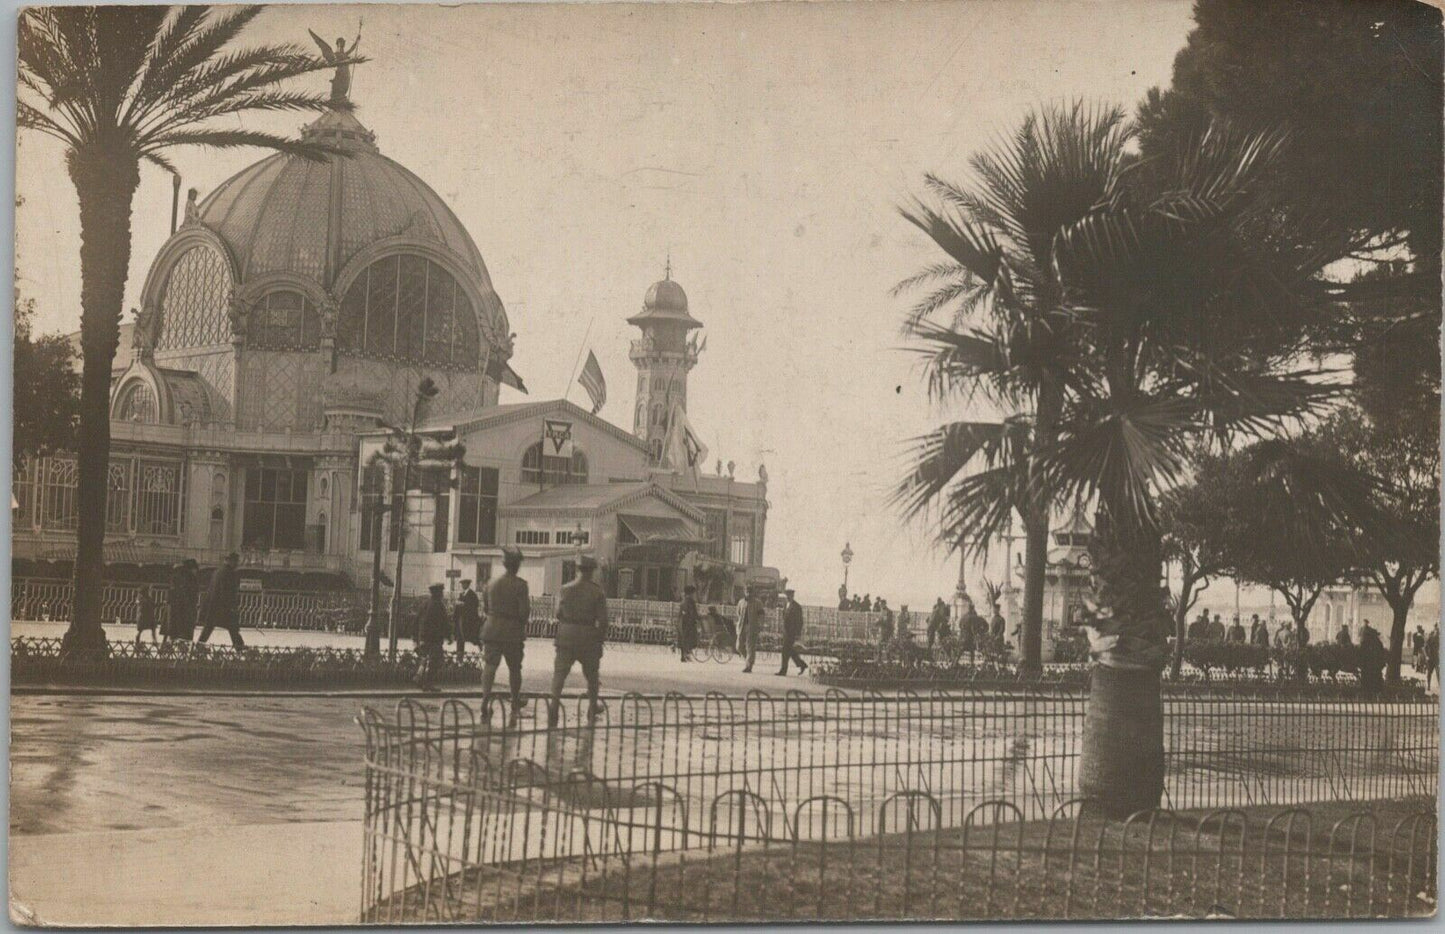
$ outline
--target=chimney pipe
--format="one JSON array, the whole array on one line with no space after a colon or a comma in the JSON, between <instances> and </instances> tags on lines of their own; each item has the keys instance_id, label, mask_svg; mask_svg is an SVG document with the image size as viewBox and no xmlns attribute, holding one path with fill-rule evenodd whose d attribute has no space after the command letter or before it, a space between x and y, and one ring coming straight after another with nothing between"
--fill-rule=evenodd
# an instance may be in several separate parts
<instances>
[{"instance_id":1,"label":"chimney pipe","mask_svg":"<svg viewBox=\"0 0 1445 934\"><path fill-rule=\"evenodd\" d=\"M176 232L178 215L179 201L179 196L182 180L178 173L173 173L173 194L170 232L172 235Z\"/></svg>"}]
</instances>

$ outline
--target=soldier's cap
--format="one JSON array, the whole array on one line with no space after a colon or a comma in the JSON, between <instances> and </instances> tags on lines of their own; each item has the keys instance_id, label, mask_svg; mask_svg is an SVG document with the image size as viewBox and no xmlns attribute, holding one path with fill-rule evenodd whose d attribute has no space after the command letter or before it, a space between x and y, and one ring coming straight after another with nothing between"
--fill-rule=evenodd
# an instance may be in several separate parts
<instances>
[{"instance_id":1,"label":"soldier's cap","mask_svg":"<svg viewBox=\"0 0 1445 934\"><path fill-rule=\"evenodd\" d=\"M524 557L522 552L519 548L509 545L502 548L502 555L505 560L512 560L521 561Z\"/></svg>"},{"instance_id":2,"label":"soldier's cap","mask_svg":"<svg viewBox=\"0 0 1445 934\"><path fill-rule=\"evenodd\" d=\"M782 592L787 596L791 598L791 597L795 596L795 589L787 589Z\"/></svg>"},{"instance_id":3,"label":"soldier's cap","mask_svg":"<svg viewBox=\"0 0 1445 934\"><path fill-rule=\"evenodd\" d=\"M430 592L435 593L441 593L445 588L445 584L438 582L436 583L432 583L429 587Z\"/></svg>"},{"instance_id":4,"label":"soldier's cap","mask_svg":"<svg viewBox=\"0 0 1445 934\"><path fill-rule=\"evenodd\" d=\"M578 562L578 569L583 571L594 570L599 566L595 558L589 555L583 555Z\"/></svg>"},{"instance_id":5,"label":"soldier's cap","mask_svg":"<svg viewBox=\"0 0 1445 934\"><path fill-rule=\"evenodd\" d=\"M471 579L461 579L460 584L464 587L468 586L472 583Z\"/></svg>"}]
</instances>

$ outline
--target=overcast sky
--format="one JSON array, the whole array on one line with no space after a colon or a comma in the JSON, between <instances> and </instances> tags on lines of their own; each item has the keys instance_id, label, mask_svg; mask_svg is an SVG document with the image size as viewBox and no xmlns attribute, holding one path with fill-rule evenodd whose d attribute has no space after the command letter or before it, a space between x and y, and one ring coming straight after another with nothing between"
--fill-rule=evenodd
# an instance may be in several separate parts
<instances>
[{"instance_id":1,"label":"overcast sky","mask_svg":"<svg viewBox=\"0 0 1445 934\"><path fill-rule=\"evenodd\" d=\"M1150 85L1165 84L1190 25L1188 1L963 0L959 2L802 3L656 6L276 7L261 15L250 38L306 42L308 26L327 37L363 35L352 95L382 150L426 180L458 214L479 247L518 336L514 363L537 400L563 394L586 331L608 379L610 398L603 416L630 429L635 373L627 357L631 316L671 252L674 272L708 334L707 350L691 377L688 414L716 459L734 460L747 480L766 462L771 505L766 560L791 578L805 602L833 601L841 578L840 550L852 543L852 587L916 606L951 592L958 562L933 545L926 527L904 527L883 500L902 470L904 443L948 414L931 411L911 355L901 349L898 328L906 303L889 295L892 285L937 257L895 210L929 171L967 182L966 157L1012 129L1032 105L1078 98L1134 105ZM17 265L19 290L37 301L43 331L79 328L78 211L59 150L42 138L21 137L18 167ZM134 303L150 261L169 232L170 178L147 168L137 197L128 307ZM190 151L173 154L185 181L204 195L261 153ZM283 116L254 123L294 131L304 120Z\"/></svg>"}]
</instances>

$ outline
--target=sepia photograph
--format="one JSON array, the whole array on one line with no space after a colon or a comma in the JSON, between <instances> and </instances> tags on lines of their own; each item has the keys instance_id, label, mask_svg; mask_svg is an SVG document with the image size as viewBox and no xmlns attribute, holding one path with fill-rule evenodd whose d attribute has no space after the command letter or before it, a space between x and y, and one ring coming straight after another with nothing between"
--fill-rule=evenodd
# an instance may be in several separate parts
<instances>
[{"instance_id":1,"label":"sepia photograph","mask_svg":"<svg viewBox=\"0 0 1445 934\"><path fill-rule=\"evenodd\" d=\"M1421 919L1438 912L1442 141L1445 41L1440 7L1416 0L660 0L656 2L31 6L16 10L10 562L9 919L26 928Z\"/></svg>"}]
</instances>

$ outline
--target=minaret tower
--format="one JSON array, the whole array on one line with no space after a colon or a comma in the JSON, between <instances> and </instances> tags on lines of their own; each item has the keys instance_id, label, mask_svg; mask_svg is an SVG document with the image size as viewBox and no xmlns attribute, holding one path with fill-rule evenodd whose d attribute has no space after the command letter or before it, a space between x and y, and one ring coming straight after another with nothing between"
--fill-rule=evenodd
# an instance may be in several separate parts
<instances>
[{"instance_id":1,"label":"minaret tower","mask_svg":"<svg viewBox=\"0 0 1445 934\"><path fill-rule=\"evenodd\" d=\"M681 286L671 279L670 257L664 279L653 284L646 293L642 311L627 321L642 330L642 336L631 344L630 357L639 372L633 434L647 442L654 464L660 460L670 414L675 404L686 409L688 373L696 363L700 347L688 339L688 332L703 325L689 315L687 297Z\"/></svg>"}]
</instances>

